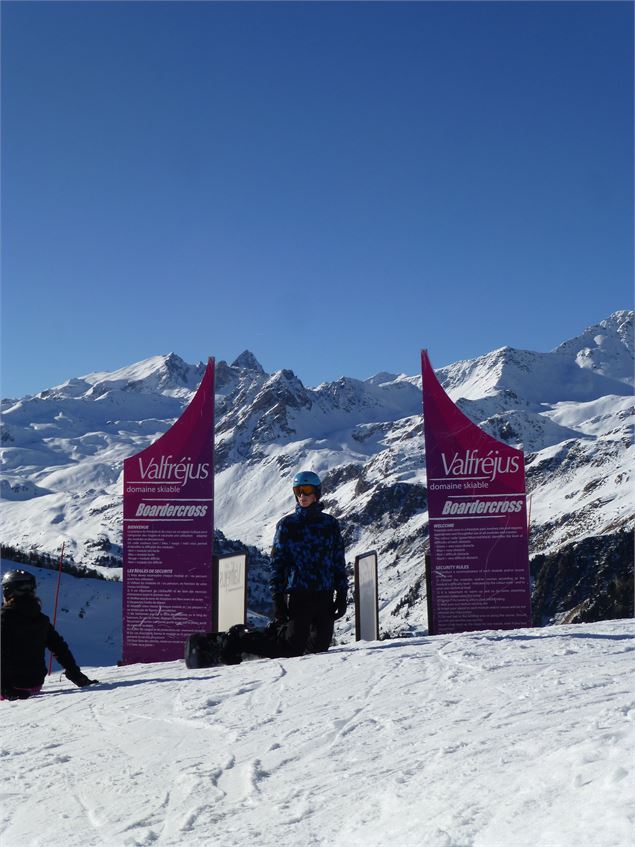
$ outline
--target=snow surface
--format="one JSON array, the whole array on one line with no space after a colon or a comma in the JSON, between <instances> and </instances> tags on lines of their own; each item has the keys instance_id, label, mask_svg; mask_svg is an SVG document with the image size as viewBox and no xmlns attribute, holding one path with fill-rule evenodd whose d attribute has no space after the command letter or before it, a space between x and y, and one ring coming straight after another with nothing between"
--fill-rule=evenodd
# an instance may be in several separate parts
<instances>
[{"instance_id":1,"label":"snow surface","mask_svg":"<svg viewBox=\"0 0 635 847\"><path fill-rule=\"evenodd\" d=\"M0 752L4 776L0 836L3 847L145 846L278 847L284 845L356 847L632 847L635 835L635 751L634 621L614 621L595 624L339 645L327 654L284 660L253 660L238 666L189 671L182 662L86 669L102 683L80 691L55 673L45 685L44 694L25 702L2 702L4 734Z\"/></svg>"}]
</instances>

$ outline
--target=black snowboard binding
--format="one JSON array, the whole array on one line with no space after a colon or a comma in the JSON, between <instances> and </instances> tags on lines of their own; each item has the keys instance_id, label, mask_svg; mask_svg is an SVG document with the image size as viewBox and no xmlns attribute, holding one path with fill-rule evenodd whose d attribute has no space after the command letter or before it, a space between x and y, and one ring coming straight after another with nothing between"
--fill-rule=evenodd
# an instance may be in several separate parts
<instances>
[{"instance_id":1,"label":"black snowboard binding","mask_svg":"<svg viewBox=\"0 0 635 847\"><path fill-rule=\"evenodd\" d=\"M239 624L233 626L226 632L213 633L197 632L187 637L185 644L184 656L186 667L190 669L205 668L223 664L240 664L242 657L241 636L247 630L244 625Z\"/></svg>"}]
</instances>

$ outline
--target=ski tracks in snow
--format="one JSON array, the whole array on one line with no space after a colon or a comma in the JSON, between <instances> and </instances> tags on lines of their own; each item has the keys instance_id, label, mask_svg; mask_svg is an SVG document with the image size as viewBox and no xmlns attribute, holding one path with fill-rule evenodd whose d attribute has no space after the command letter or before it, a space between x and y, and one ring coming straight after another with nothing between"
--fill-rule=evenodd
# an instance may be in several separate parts
<instances>
[{"instance_id":1,"label":"ski tracks in snow","mask_svg":"<svg viewBox=\"0 0 635 847\"><path fill-rule=\"evenodd\" d=\"M626 677L635 649L631 621L584 628L472 634L333 648L329 653L295 659L248 661L239 666L188 672L180 662L99 670L103 685L83 691L65 690L18 704L5 704L11 733L0 754L5 776L0 834L3 847L98 847L200 847L278 847L282 844L323 847L559 847L626 847L631 844L635 697Z\"/></svg>"}]
</instances>

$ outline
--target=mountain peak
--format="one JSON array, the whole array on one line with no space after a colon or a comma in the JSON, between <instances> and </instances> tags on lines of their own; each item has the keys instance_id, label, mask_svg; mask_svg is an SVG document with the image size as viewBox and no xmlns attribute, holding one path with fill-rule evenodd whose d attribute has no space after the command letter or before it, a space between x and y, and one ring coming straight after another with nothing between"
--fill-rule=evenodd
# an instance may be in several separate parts
<instances>
[{"instance_id":1,"label":"mountain peak","mask_svg":"<svg viewBox=\"0 0 635 847\"><path fill-rule=\"evenodd\" d=\"M171 353L166 354L161 357L164 361L164 365L168 368L181 368L187 366L184 360L174 352L169 352Z\"/></svg>"},{"instance_id":2,"label":"mountain peak","mask_svg":"<svg viewBox=\"0 0 635 847\"><path fill-rule=\"evenodd\" d=\"M231 367L235 367L241 369L253 370L261 374L265 374L265 371L252 352L246 349L231 363Z\"/></svg>"},{"instance_id":3,"label":"mountain peak","mask_svg":"<svg viewBox=\"0 0 635 847\"><path fill-rule=\"evenodd\" d=\"M587 327L582 334L559 345L555 351L573 358L578 366L627 383L633 384L633 311L622 310L615 312L597 324Z\"/></svg>"}]
</instances>

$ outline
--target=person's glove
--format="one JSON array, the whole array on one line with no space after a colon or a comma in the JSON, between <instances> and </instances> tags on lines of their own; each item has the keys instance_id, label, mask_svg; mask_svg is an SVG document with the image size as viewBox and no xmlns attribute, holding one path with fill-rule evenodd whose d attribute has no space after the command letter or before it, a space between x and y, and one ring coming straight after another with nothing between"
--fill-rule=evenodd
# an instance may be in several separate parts
<instances>
[{"instance_id":1,"label":"person's glove","mask_svg":"<svg viewBox=\"0 0 635 847\"><path fill-rule=\"evenodd\" d=\"M341 591L337 591L335 597L335 602L333 608L333 616L336 620L344 616L346 612L347 606L347 592Z\"/></svg>"},{"instance_id":2,"label":"person's glove","mask_svg":"<svg viewBox=\"0 0 635 847\"><path fill-rule=\"evenodd\" d=\"M98 684L99 681L94 679L89 679L80 669L70 671L66 671L65 675L72 683L81 688L94 684Z\"/></svg>"},{"instance_id":3,"label":"person's glove","mask_svg":"<svg viewBox=\"0 0 635 847\"><path fill-rule=\"evenodd\" d=\"M10 701L18 700L23 700L29 698L32 692L22 689L16 689L12 687L8 686L2 688L0 692L3 698Z\"/></svg>"},{"instance_id":4,"label":"person's glove","mask_svg":"<svg viewBox=\"0 0 635 847\"><path fill-rule=\"evenodd\" d=\"M282 593L277 593L273 595L273 602L274 620L280 623L285 623L288 619L288 609L285 595Z\"/></svg>"}]
</instances>

